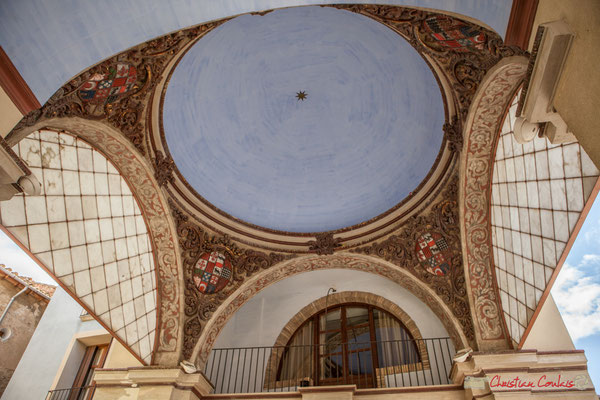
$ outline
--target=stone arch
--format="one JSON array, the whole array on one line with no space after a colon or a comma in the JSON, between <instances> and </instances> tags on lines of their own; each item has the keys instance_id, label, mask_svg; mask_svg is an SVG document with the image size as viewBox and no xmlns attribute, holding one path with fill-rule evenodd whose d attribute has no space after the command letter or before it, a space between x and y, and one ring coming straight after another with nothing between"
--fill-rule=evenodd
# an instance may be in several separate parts
<instances>
[{"instance_id":1,"label":"stone arch","mask_svg":"<svg viewBox=\"0 0 600 400\"><path fill-rule=\"evenodd\" d=\"M430 366L426 344L418 327L411 317L400 307L395 303L381 296L372 293L357 291L345 291L343 292L333 293L328 296L324 296L308 304L292 317L284 327L274 343L273 347L285 347L299 327L305 323L310 317L326 308L326 306L331 307L346 303L361 303L375 306L389 313L401 322L415 340L422 362L423 368L427 370ZM278 365L283 354L282 352L272 352L264 376L276 378ZM266 387L273 387L272 382L270 386L268 382L265 382Z\"/></svg>"},{"instance_id":2,"label":"stone arch","mask_svg":"<svg viewBox=\"0 0 600 400\"><path fill-rule=\"evenodd\" d=\"M491 186L496 144L506 110L510 102L525 76L527 68L527 60L524 56L506 57L488 71L475 94L464 131L464 144L461 156L461 178L460 193L461 229L464 263L466 270L467 284L478 347L481 351L507 348L509 344L500 302L493 265L490 220Z\"/></svg>"},{"instance_id":3,"label":"stone arch","mask_svg":"<svg viewBox=\"0 0 600 400\"><path fill-rule=\"evenodd\" d=\"M12 147L25 137L38 130L45 129L69 132L85 141L104 155L115 167L128 184L138 204L146 224L152 250L156 272L157 303L156 318L157 332L153 347L151 364L170 365L177 365L183 340L183 333L181 326L183 303L183 279L175 229L165 197L156 180L152 168L144 158L119 131L101 122L78 118L57 118L46 120L12 133L8 139Z\"/></svg>"},{"instance_id":4,"label":"stone arch","mask_svg":"<svg viewBox=\"0 0 600 400\"><path fill-rule=\"evenodd\" d=\"M219 334L231 317L249 300L264 288L291 276L305 272L326 269L349 269L367 272L385 277L405 288L431 308L449 334L456 348L460 349L468 346L468 341L462 330L459 322L444 302L437 296L433 290L405 270L391 263L369 256L343 252L328 256L322 256L310 255L283 262L254 276L237 289L216 311L205 327L194 348L190 360L195 362L200 367L205 364Z\"/></svg>"}]
</instances>

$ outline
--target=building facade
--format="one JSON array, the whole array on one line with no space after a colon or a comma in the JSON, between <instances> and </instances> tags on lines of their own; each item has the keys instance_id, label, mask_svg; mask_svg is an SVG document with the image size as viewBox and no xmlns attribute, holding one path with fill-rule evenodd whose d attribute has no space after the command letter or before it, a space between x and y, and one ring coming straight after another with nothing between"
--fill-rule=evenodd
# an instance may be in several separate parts
<instances>
[{"instance_id":1,"label":"building facade","mask_svg":"<svg viewBox=\"0 0 600 400\"><path fill-rule=\"evenodd\" d=\"M3 265L0 265L0 307L2 317L0 327L2 331L0 338L2 345L0 349L0 395L2 395L14 372L41 318L45 311L49 301L54 292L55 287L34 282L30 278L22 277Z\"/></svg>"}]
</instances>

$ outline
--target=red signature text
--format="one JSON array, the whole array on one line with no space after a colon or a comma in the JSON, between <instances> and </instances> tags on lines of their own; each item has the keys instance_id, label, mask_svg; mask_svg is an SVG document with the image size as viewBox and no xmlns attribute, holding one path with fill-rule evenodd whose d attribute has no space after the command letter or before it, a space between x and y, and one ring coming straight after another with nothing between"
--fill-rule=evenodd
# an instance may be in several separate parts
<instances>
[{"instance_id":1,"label":"red signature text","mask_svg":"<svg viewBox=\"0 0 600 400\"><path fill-rule=\"evenodd\" d=\"M511 379L504 380L498 375L494 375L490 381L490 387L494 388L498 387L514 389L531 388L572 388L576 385L573 380L563 380L560 374L556 380L548 379L547 375L542 375L537 381L533 380L524 380L517 376Z\"/></svg>"}]
</instances>

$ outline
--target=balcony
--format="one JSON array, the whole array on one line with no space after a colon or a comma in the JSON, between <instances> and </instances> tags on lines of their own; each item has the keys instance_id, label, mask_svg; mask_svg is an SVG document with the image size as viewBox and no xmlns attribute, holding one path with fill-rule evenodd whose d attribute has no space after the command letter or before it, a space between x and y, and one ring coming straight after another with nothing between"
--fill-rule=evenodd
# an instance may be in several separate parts
<instances>
[{"instance_id":1,"label":"balcony","mask_svg":"<svg viewBox=\"0 0 600 400\"><path fill-rule=\"evenodd\" d=\"M239 393L278 392L297 391L299 387L341 385L355 385L359 388L386 388L443 385L450 384L449 376L455 351L450 338L432 338L367 342L331 343L320 345L303 345L271 347L223 348L213 350L205 366L204 373L214 386L214 394Z\"/></svg>"},{"instance_id":2,"label":"balcony","mask_svg":"<svg viewBox=\"0 0 600 400\"><path fill-rule=\"evenodd\" d=\"M45 399L46 400L87 400L92 399L95 388L95 386L91 385L90 386L76 387L62 389L58 389L49 391Z\"/></svg>"}]
</instances>

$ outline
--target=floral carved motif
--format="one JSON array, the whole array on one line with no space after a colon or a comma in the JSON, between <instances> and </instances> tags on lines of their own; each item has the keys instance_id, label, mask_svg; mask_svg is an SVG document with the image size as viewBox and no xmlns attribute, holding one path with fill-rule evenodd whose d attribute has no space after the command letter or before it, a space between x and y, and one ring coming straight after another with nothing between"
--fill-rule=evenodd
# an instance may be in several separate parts
<instances>
[{"instance_id":1,"label":"floral carved motif","mask_svg":"<svg viewBox=\"0 0 600 400\"><path fill-rule=\"evenodd\" d=\"M82 73L63 86L38 110L32 111L16 125L12 132L17 132L44 120L67 117L79 117L96 120L105 120L121 131L142 154L147 153L145 141L147 104L151 94L163 77L167 64L191 41L208 32L229 19L224 19L216 22L212 22L157 38L114 56Z\"/></svg>"},{"instance_id":2,"label":"floral carved motif","mask_svg":"<svg viewBox=\"0 0 600 400\"><path fill-rule=\"evenodd\" d=\"M410 271L413 275L433 289L450 308L463 327L464 333L471 342L475 339L467 294L462 258L458 211L458 176L455 176L449 183L429 211L409 219L406 224L391 236L384 240L351 251L382 258ZM445 238L448 248L437 254L448 258L447 264L451 266L444 275L435 275L422 265L422 261L415 250L424 233Z\"/></svg>"},{"instance_id":3,"label":"floral carved motif","mask_svg":"<svg viewBox=\"0 0 600 400\"><path fill-rule=\"evenodd\" d=\"M173 181L173 174L174 162L171 158L163 156L163 152L157 151L154 159L155 177L160 187L168 183Z\"/></svg>"},{"instance_id":4,"label":"floral carved motif","mask_svg":"<svg viewBox=\"0 0 600 400\"><path fill-rule=\"evenodd\" d=\"M504 111L516 89L524 77L526 70L526 64L510 64L499 70L487 85L474 109L472 125L465 135L466 147L463 168L465 174L463 192L464 216L463 220L467 253L465 258L467 261L466 270L472 294L472 300L475 311L475 322L482 340L500 340L506 337L503 326L493 271L492 246L489 226L490 220L489 210L490 198L490 190L496 138L498 134Z\"/></svg>"},{"instance_id":5,"label":"floral carved motif","mask_svg":"<svg viewBox=\"0 0 600 400\"><path fill-rule=\"evenodd\" d=\"M448 145L451 151L456 152L461 152L463 145L463 139L462 130L458 118L454 116L451 123L444 123L443 128L446 140L448 141Z\"/></svg>"},{"instance_id":6,"label":"floral carved motif","mask_svg":"<svg viewBox=\"0 0 600 400\"><path fill-rule=\"evenodd\" d=\"M466 118L473 97L485 73L503 57L525 54L522 50L514 46L506 46L497 34L485 28L457 18L431 12L388 5L335 5L334 7L348 10L368 16L390 27L402 35L415 49L438 65L452 87L455 102L461 121Z\"/></svg>"},{"instance_id":7,"label":"floral carved motif","mask_svg":"<svg viewBox=\"0 0 600 400\"><path fill-rule=\"evenodd\" d=\"M180 308L179 271L176 252L175 235L171 228L167 218L168 214L163 203L160 198L160 191L151 178L150 172L141 160L119 140L99 129L92 129L87 124L73 123L69 128L97 147L112 160L129 183L141 209L145 217L155 258L155 263L158 274L158 292L159 296L158 309L160 318L157 322L158 345L155 351L155 355L162 353L172 353L165 357L161 357L158 361L175 365L179 355L175 353L178 349L178 341L180 333Z\"/></svg>"},{"instance_id":8,"label":"floral carved motif","mask_svg":"<svg viewBox=\"0 0 600 400\"><path fill-rule=\"evenodd\" d=\"M170 201L171 210L176 223L184 269L185 293L185 306L184 339L182 355L186 359L190 357L206 323L221 304L248 278L259 271L267 269L280 262L294 257L295 256L277 253L266 253L247 248L241 248L227 235L221 236L211 235L196 224L174 201ZM202 293L198 290L193 281L193 265L201 254L213 251L218 251L227 256L233 268L230 283L219 292L208 294Z\"/></svg>"},{"instance_id":9,"label":"floral carved motif","mask_svg":"<svg viewBox=\"0 0 600 400\"><path fill-rule=\"evenodd\" d=\"M333 237L333 233L329 232L324 232L316 235L316 241L309 241L309 250L313 251L319 255L324 255L333 254L336 248L341 247L340 240Z\"/></svg>"}]
</instances>

